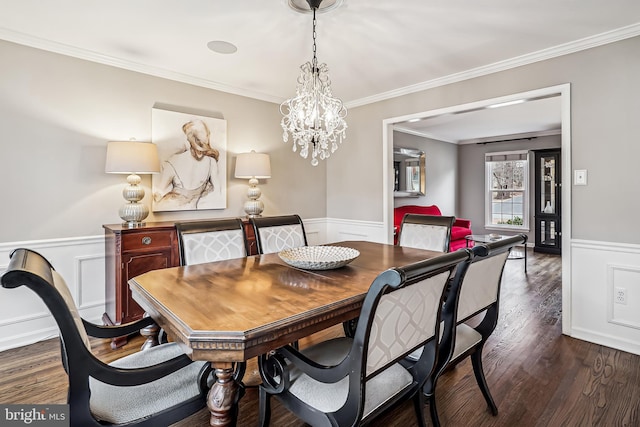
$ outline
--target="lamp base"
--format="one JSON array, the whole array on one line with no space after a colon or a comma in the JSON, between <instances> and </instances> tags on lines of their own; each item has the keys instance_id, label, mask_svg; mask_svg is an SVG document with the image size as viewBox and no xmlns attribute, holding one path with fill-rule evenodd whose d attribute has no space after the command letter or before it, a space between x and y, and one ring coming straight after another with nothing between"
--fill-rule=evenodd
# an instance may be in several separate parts
<instances>
[{"instance_id":1,"label":"lamp base","mask_svg":"<svg viewBox=\"0 0 640 427\"><path fill-rule=\"evenodd\" d=\"M119 215L123 220L125 225L132 228L142 225L142 221L149 215L149 208L145 205L138 202L143 199L145 194L144 188L140 186L141 178L136 174L132 174L127 177L128 185L124 188L122 193L125 200L129 202L121 207L119 210Z\"/></svg>"},{"instance_id":2,"label":"lamp base","mask_svg":"<svg viewBox=\"0 0 640 427\"><path fill-rule=\"evenodd\" d=\"M261 212L262 213L264 209L264 205L262 201L258 200L249 200L244 203L244 210L248 218L257 217L262 217Z\"/></svg>"},{"instance_id":3,"label":"lamp base","mask_svg":"<svg viewBox=\"0 0 640 427\"><path fill-rule=\"evenodd\" d=\"M257 187L258 181L256 178L251 178L249 181L250 186L247 191L247 195L249 199L244 204L244 209L247 214L247 217L260 217L264 209L264 205L262 201L258 200L261 195L261 190Z\"/></svg>"},{"instance_id":4,"label":"lamp base","mask_svg":"<svg viewBox=\"0 0 640 427\"><path fill-rule=\"evenodd\" d=\"M148 207L140 203L136 202L132 202L124 205L119 209L119 215L120 217L128 227L133 228L142 225L145 218L147 218L149 211Z\"/></svg>"}]
</instances>

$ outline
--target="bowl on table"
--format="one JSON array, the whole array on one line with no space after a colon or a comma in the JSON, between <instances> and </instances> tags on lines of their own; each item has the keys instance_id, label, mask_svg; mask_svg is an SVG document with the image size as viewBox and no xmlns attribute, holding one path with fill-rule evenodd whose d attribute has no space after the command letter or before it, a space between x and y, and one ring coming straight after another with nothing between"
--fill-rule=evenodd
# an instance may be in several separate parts
<instances>
[{"instance_id":1,"label":"bowl on table","mask_svg":"<svg viewBox=\"0 0 640 427\"><path fill-rule=\"evenodd\" d=\"M302 246L302 247L287 249L279 252L278 254L281 259L288 264L298 268L310 270L326 270L339 268L348 264L360 255L359 251L352 248L337 246Z\"/></svg>"}]
</instances>

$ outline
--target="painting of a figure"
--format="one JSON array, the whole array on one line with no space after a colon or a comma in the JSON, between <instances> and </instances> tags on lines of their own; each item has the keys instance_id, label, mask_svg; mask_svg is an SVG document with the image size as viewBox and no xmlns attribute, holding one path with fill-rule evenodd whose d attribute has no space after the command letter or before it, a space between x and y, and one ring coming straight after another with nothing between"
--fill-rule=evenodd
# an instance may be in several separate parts
<instances>
[{"instance_id":1,"label":"painting of a figure","mask_svg":"<svg viewBox=\"0 0 640 427\"><path fill-rule=\"evenodd\" d=\"M226 124L225 120L158 109L154 108L152 112L152 139L158 148L161 165L161 173L152 176L153 211L201 210L208 209L226 209Z\"/></svg>"}]
</instances>

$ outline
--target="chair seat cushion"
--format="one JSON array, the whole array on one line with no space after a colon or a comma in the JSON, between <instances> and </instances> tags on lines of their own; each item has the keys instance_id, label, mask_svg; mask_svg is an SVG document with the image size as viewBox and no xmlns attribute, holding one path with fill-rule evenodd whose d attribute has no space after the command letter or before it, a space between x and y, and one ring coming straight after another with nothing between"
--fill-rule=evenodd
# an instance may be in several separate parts
<instances>
[{"instance_id":1,"label":"chair seat cushion","mask_svg":"<svg viewBox=\"0 0 640 427\"><path fill-rule=\"evenodd\" d=\"M335 383L323 383L314 379L294 368L290 373L291 385L289 392L308 405L326 413L335 412L343 406L347 399L349 384L347 377ZM397 362L366 382L366 389L364 413L364 417L401 391L412 384L413 379L410 373ZM331 366L340 363L347 355L352 345L352 338L338 338L322 342L302 351L309 358L322 365Z\"/></svg>"},{"instance_id":2,"label":"chair seat cushion","mask_svg":"<svg viewBox=\"0 0 640 427\"><path fill-rule=\"evenodd\" d=\"M482 335L473 328L464 323L462 323L457 326L456 331L456 338L452 360L454 360L459 356L467 351L482 341Z\"/></svg>"},{"instance_id":3,"label":"chair seat cushion","mask_svg":"<svg viewBox=\"0 0 640 427\"><path fill-rule=\"evenodd\" d=\"M482 336L473 328L464 323L460 323L456 329L456 339L453 354L451 360L455 360L460 355L467 351L482 341ZM414 361L418 360L422 354L423 348L419 348L407 356L407 359ZM444 327L444 323L441 323L440 332L440 337L442 337Z\"/></svg>"},{"instance_id":4,"label":"chair seat cushion","mask_svg":"<svg viewBox=\"0 0 640 427\"><path fill-rule=\"evenodd\" d=\"M119 424L128 422L149 416L200 395L200 390L198 380L198 373L205 362L195 362L182 369L158 380L142 385L124 387L111 385L89 378L91 391L90 406L91 412L97 419L111 423ZM122 358L109 365L121 368L137 368L149 366L171 359L184 353L176 342L154 347Z\"/></svg>"}]
</instances>

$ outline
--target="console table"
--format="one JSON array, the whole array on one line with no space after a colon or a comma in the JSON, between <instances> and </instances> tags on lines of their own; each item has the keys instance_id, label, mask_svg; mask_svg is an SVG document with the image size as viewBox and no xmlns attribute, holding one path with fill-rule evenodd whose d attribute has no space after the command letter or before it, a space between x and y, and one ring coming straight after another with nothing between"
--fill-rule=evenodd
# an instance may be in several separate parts
<instances>
[{"instance_id":1,"label":"console table","mask_svg":"<svg viewBox=\"0 0 640 427\"><path fill-rule=\"evenodd\" d=\"M119 224L102 225L105 231L105 251L106 311L103 316L103 323L108 324L120 324L137 320L144 316L144 310L132 299L128 281L132 278L152 270L180 266L180 260L177 233L174 222L150 222L134 228ZM248 219L243 219L250 255L258 254L253 229ZM127 337L122 337L112 340L111 347L115 349L127 343Z\"/></svg>"},{"instance_id":2,"label":"console table","mask_svg":"<svg viewBox=\"0 0 640 427\"><path fill-rule=\"evenodd\" d=\"M467 243L466 247L469 247L469 242L485 243L489 243L500 240L504 238L513 237L508 235L497 235L486 234L482 235L469 235L465 237ZM516 254L512 251L507 259L524 259L524 269L525 275L527 272L527 253L526 242L522 248L522 255Z\"/></svg>"}]
</instances>

